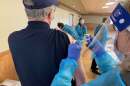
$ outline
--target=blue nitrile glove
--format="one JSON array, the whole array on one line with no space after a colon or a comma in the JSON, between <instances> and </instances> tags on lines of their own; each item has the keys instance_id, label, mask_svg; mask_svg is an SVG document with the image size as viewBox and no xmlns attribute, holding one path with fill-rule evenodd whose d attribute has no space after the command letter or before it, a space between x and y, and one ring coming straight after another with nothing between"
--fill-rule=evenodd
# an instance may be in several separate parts
<instances>
[{"instance_id":1,"label":"blue nitrile glove","mask_svg":"<svg viewBox=\"0 0 130 86\"><path fill-rule=\"evenodd\" d=\"M87 45L96 55L96 56L98 55L101 56L99 55L105 52L105 50L102 45L100 41L96 39L92 38L92 36L88 34L87 36L86 34L86 39Z\"/></svg>"},{"instance_id":2,"label":"blue nitrile glove","mask_svg":"<svg viewBox=\"0 0 130 86\"><path fill-rule=\"evenodd\" d=\"M92 43L91 41L91 45L90 43L88 47L97 55L95 56L102 56L100 55L106 53L105 50L102 45L98 40L96 40Z\"/></svg>"},{"instance_id":3,"label":"blue nitrile glove","mask_svg":"<svg viewBox=\"0 0 130 86\"><path fill-rule=\"evenodd\" d=\"M87 41L87 46L91 43L93 39L91 35L87 34L85 38L86 43Z\"/></svg>"},{"instance_id":4,"label":"blue nitrile glove","mask_svg":"<svg viewBox=\"0 0 130 86\"><path fill-rule=\"evenodd\" d=\"M95 39L89 44L91 45L88 46L96 56L95 55L95 59L101 73L104 73L116 67L117 67L117 62L116 64L115 60L113 60L112 56L107 53L107 50L106 52L103 46L100 42L101 41L99 41Z\"/></svg>"},{"instance_id":5,"label":"blue nitrile glove","mask_svg":"<svg viewBox=\"0 0 130 86\"><path fill-rule=\"evenodd\" d=\"M68 25L64 25L63 30L65 32L72 36L74 39L78 40L79 38L79 36L73 27Z\"/></svg>"},{"instance_id":6,"label":"blue nitrile glove","mask_svg":"<svg viewBox=\"0 0 130 86\"><path fill-rule=\"evenodd\" d=\"M81 45L81 44L77 42L73 44L71 44L69 45L68 52L68 58L70 59L74 59L72 60L78 61L78 60L80 57Z\"/></svg>"}]
</instances>

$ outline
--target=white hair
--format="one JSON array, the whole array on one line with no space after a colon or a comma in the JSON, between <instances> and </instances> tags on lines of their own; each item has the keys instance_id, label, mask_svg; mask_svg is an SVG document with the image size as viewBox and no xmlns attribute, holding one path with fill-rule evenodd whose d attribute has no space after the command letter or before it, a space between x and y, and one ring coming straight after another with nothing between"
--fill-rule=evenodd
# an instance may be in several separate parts
<instances>
[{"instance_id":1,"label":"white hair","mask_svg":"<svg viewBox=\"0 0 130 86\"><path fill-rule=\"evenodd\" d=\"M54 6L53 5L45 8L39 9L29 9L25 8L26 13L28 18L32 18L37 20L41 20L47 16L48 16L50 12L54 9ZM33 5L33 4L32 0L24 0L24 3L28 5Z\"/></svg>"}]
</instances>

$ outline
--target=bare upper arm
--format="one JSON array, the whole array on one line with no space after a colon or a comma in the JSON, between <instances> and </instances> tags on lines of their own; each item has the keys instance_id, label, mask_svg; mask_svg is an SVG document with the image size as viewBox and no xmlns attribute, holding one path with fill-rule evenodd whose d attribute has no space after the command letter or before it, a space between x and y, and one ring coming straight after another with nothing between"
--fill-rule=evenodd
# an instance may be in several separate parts
<instances>
[{"instance_id":1,"label":"bare upper arm","mask_svg":"<svg viewBox=\"0 0 130 86\"><path fill-rule=\"evenodd\" d=\"M69 39L70 43L71 44L76 42L76 41L70 34L66 33Z\"/></svg>"}]
</instances>

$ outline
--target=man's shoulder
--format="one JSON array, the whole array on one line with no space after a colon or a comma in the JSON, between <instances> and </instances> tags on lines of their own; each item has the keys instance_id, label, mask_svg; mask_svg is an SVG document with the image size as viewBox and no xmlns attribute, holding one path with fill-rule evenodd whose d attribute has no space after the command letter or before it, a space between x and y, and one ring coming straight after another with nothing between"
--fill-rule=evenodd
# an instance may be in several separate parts
<instances>
[{"instance_id":1,"label":"man's shoulder","mask_svg":"<svg viewBox=\"0 0 130 86\"><path fill-rule=\"evenodd\" d=\"M16 31L15 31L11 33L10 34L8 37L8 41L10 41L15 40L18 36L19 38L20 34L25 30L23 28L22 30Z\"/></svg>"},{"instance_id":2,"label":"man's shoulder","mask_svg":"<svg viewBox=\"0 0 130 86\"><path fill-rule=\"evenodd\" d=\"M62 31L54 29L50 30L57 35L62 36L60 37L64 36L68 37L66 33Z\"/></svg>"},{"instance_id":3,"label":"man's shoulder","mask_svg":"<svg viewBox=\"0 0 130 86\"><path fill-rule=\"evenodd\" d=\"M60 41L62 41L69 42L69 38L67 34L63 31L52 29L54 30L52 30L55 35L55 38Z\"/></svg>"},{"instance_id":4,"label":"man's shoulder","mask_svg":"<svg viewBox=\"0 0 130 86\"><path fill-rule=\"evenodd\" d=\"M12 32L9 36L8 39L9 40L11 40L16 37L17 33L19 32L17 31Z\"/></svg>"}]
</instances>

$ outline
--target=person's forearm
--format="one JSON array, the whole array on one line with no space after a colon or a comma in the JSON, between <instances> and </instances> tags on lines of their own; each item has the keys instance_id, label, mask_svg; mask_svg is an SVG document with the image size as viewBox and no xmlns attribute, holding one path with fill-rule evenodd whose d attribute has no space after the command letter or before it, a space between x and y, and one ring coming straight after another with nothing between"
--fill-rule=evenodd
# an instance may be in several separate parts
<instances>
[{"instance_id":1,"label":"person's forearm","mask_svg":"<svg viewBox=\"0 0 130 86\"><path fill-rule=\"evenodd\" d=\"M126 86L120 75L120 70L118 69L113 69L99 76L95 79L90 81L90 82L84 84L81 86Z\"/></svg>"},{"instance_id":2,"label":"person's forearm","mask_svg":"<svg viewBox=\"0 0 130 86\"><path fill-rule=\"evenodd\" d=\"M61 62L59 71L55 76L52 82L51 86L71 86L71 81L75 72L75 70L76 70L78 65L76 61L72 59L63 59L65 60L61 60L63 61Z\"/></svg>"},{"instance_id":3,"label":"person's forearm","mask_svg":"<svg viewBox=\"0 0 130 86\"><path fill-rule=\"evenodd\" d=\"M112 56L108 54L99 42L96 42L96 43L92 49L93 53L94 51L95 56L96 57L94 57L99 68L102 73L106 72L116 67L117 67L117 63L113 60Z\"/></svg>"}]
</instances>

